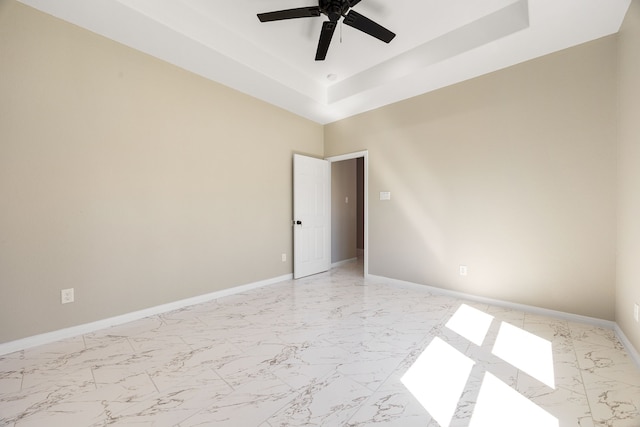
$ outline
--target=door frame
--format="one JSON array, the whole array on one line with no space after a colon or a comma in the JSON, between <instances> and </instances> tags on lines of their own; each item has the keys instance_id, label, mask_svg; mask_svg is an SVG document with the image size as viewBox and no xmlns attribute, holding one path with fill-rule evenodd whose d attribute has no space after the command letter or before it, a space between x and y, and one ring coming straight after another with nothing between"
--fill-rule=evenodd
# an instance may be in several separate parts
<instances>
[{"instance_id":1,"label":"door frame","mask_svg":"<svg viewBox=\"0 0 640 427\"><path fill-rule=\"evenodd\" d=\"M364 158L363 166L364 172L363 182L364 212L364 276L365 278L369 276L369 237L368 232L369 228L368 207L368 150L364 150L356 152L340 155L328 157L324 158L330 163L359 158ZM330 227L332 227L333 223L330 223Z\"/></svg>"}]
</instances>

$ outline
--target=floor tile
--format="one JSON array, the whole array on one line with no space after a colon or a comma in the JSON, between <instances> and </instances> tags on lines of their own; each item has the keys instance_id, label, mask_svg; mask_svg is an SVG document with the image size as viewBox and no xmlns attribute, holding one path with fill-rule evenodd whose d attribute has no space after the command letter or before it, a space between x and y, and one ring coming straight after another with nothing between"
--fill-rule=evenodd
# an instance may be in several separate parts
<instances>
[{"instance_id":1,"label":"floor tile","mask_svg":"<svg viewBox=\"0 0 640 427\"><path fill-rule=\"evenodd\" d=\"M0 357L0 426L105 426L109 425L274 427L291 426L333 426L464 427L504 422L509 419L504 398L561 427L640 427L640 372L612 330L471 301L461 300L420 287L363 280L361 262L353 262L319 275L271 285ZM450 396L448 421L429 413L401 380L428 349L434 357L428 376L447 371L451 359L471 360L471 372L457 383L462 385ZM519 360L535 350L546 352L543 359L552 362L551 373L542 377L532 362ZM483 329L474 332L464 315L465 310L483 318ZM536 337L510 348L511 341L501 330L523 337ZM435 358L433 342L448 350L450 358ZM503 402L494 396L496 389L504 393ZM428 382L431 378L421 378L415 383ZM444 388L448 378L439 378Z\"/></svg>"}]
</instances>

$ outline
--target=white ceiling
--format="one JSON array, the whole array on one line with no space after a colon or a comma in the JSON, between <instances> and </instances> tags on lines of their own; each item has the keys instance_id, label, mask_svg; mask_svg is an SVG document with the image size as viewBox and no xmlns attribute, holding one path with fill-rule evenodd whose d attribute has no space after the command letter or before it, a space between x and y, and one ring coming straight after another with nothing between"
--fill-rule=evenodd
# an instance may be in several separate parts
<instances>
[{"instance_id":1,"label":"white ceiling","mask_svg":"<svg viewBox=\"0 0 640 427\"><path fill-rule=\"evenodd\" d=\"M318 5L316 0L18 0L23 3L198 74L323 124L331 122L617 32L622 22L631 0L363 0L353 9L398 34L388 45L351 27L340 25L336 30L326 61L316 62L314 58L321 27L327 16L263 23L256 18L256 13ZM330 74L336 75L335 80L327 79Z\"/></svg>"}]
</instances>

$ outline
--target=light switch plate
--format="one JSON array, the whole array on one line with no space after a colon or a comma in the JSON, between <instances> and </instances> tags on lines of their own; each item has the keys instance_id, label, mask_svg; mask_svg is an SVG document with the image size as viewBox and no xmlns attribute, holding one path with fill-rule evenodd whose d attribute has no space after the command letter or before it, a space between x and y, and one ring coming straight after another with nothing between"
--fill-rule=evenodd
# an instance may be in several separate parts
<instances>
[{"instance_id":1,"label":"light switch plate","mask_svg":"<svg viewBox=\"0 0 640 427\"><path fill-rule=\"evenodd\" d=\"M389 192L380 192L380 200L391 200L391 193Z\"/></svg>"}]
</instances>

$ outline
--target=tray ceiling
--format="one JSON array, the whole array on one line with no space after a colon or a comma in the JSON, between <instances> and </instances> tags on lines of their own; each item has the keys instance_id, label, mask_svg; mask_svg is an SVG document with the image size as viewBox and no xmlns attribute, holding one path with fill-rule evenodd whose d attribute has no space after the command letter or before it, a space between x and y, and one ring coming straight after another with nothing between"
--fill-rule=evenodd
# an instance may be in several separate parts
<instances>
[{"instance_id":1,"label":"tray ceiling","mask_svg":"<svg viewBox=\"0 0 640 427\"><path fill-rule=\"evenodd\" d=\"M631 0L363 0L353 8L358 12L398 34L388 45L349 26L338 25L325 62L313 60L324 16L274 22L260 23L255 14L276 10L318 5L317 0L18 0L23 3L111 39L320 123L324 124L424 93L617 32Z\"/></svg>"}]
</instances>

